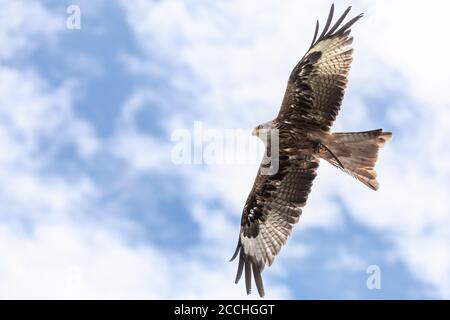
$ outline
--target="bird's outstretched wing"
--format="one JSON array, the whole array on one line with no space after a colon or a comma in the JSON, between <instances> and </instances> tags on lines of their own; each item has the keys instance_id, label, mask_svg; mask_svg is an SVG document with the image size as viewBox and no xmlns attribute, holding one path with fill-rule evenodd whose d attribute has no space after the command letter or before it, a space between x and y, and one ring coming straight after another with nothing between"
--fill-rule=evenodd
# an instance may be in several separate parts
<instances>
[{"instance_id":1,"label":"bird's outstretched wing","mask_svg":"<svg viewBox=\"0 0 450 320\"><path fill-rule=\"evenodd\" d=\"M262 175L259 170L252 190L245 204L241 221L241 227L239 240L233 259L239 254L239 261L236 279L237 284L245 268L245 278L247 293L251 293L251 276L252 272L260 296L264 296L264 291L261 273L266 264L271 265L275 257L285 243L291 232L293 225L297 223L310 191L316 172L319 163L317 158L310 156L289 157L280 155L278 173L271 175Z\"/></svg>"},{"instance_id":2,"label":"bird's outstretched wing","mask_svg":"<svg viewBox=\"0 0 450 320\"><path fill-rule=\"evenodd\" d=\"M231 260L239 256L239 261L236 279L237 284L245 270L245 278L247 293L251 292L252 273L260 296L264 296L264 291L261 273L266 265L271 265L274 259L289 236L301 213L316 174L319 160L315 156L295 155L283 155L281 146L284 142L280 139L279 171L273 175L262 175L260 168L243 210L239 240L236 250ZM332 6L324 29L318 37L319 26L317 22L313 43L309 50L293 70L289 80L282 106L276 121L298 129L315 131L319 130L328 131L339 110L347 81L347 77L352 57L350 28L362 15L357 16L341 26L350 9L349 7L330 29L335 6Z\"/></svg>"},{"instance_id":3,"label":"bird's outstretched wing","mask_svg":"<svg viewBox=\"0 0 450 320\"><path fill-rule=\"evenodd\" d=\"M350 35L350 27L361 18L362 14L350 19L346 24L341 25L351 8L350 6L330 29L334 11L334 5L332 5L326 24L321 34L317 37L319 29L319 22L317 21L314 37L310 49L295 67L289 78L285 95L277 119L294 127L310 128L314 131L318 129L328 132L338 113L342 102L352 59L353 50L351 46L353 39Z\"/></svg>"}]
</instances>

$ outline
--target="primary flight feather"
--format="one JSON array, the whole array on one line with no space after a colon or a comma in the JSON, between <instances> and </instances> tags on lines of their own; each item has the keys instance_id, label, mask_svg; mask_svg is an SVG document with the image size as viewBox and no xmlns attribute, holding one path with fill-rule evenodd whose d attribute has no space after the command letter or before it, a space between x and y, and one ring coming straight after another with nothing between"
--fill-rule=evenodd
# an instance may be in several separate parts
<instances>
[{"instance_id":1,"label":"primary flight feather","mask_svg":"<svg viewBox=\"0 0 450 320\"><path fill-rule=\"evenodd\" d=\"M260 297L265 296L261 273L266 265L270 266L286 241L298 220L311 188L320 159L324 159L335 166L359 180L372 189L377 191L378 185L374 168L377 158L379 148L393 135L381 129L361 132L331 133L330 129L339 111L343 98L352 57L352 40L350 27L361 18L361 14L343 23L351 8L350 6L332 26L334 5L332 5L325 26L319 36L319 22L317 22L312 43L308 51L294 68L289 78L286 90L279 113L275 119L256 127L253 133L264 141L267 150L265 154L270 154L274 141L270 138L272 132L277 132L278 149L277 160L279 169L269 175L263 172L269 166L265 161L261 164L252 189L243 208L240 233L237 248L231 260L239 256L236 284L244 272L247 294L251 292L252 274Z\"/></svg>"}]
</instances>

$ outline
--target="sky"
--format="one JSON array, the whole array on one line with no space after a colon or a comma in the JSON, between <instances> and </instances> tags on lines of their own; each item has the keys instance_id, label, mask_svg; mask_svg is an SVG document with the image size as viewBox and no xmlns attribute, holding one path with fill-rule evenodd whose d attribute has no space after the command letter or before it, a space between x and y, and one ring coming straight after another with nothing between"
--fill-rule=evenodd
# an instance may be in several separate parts
<instances>
[{"instance_id":1,"label":"sky","mask_svg":"<svg viewBox=\"0 0 450 320\"><path fill-rule=\"evenodd\" d=\"M247 297L243 283L234 284L237 263L228 263L237 243L242 209L258 169L261 144L249 135L254 127L277 116L288 75L310 45L316 19L325 22L331 2L291 0L168 1L0 0L0 289L0 298L51 299L256 299L256 292ZM393 132L393 139L381 150L377 168L380 189L376 192L322 161L306 207L293 233L272 266L263 270L267 299L450 299L450 149L446 143L450 132L450 93L448 89L450 43L447 39L449 4L445 1L358 1L335 1L336 13L352 4L351 16L364 12L365 16L353 27L354 59L343 105L333 131L359 131L381 128ZM190 151L180 158L180 141L187 143ZM376 269L378 286L367 285Z\"/></svg>"}]
</instances>

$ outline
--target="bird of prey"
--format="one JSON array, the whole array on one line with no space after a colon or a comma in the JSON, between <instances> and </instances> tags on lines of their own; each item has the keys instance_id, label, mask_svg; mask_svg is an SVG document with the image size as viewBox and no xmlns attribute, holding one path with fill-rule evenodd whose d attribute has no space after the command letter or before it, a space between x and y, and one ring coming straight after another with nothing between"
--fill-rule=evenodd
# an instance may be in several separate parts
<instances>
[{"instance_id":1,"label":"bird of prey","mask_svg":"<svg viewBox=\"0 0 450 320\"><path fill-rule=\"evenodd\" d=\"M332 26L334 5L332 5L325 26L319 36L319 22L317 21L312 43L308 51L294 68L289 78L279 113L275 119L257 126L252 132L265 142L266 154L270 154L272 138L268 132L277 132L278 142L278 170L271 174L262 174L268 163L263 162L260 166L254 184L243 209L239 238L236 250L230 261L239 256L238 268L235 282L238 283L244 271L247 294L251 292L252 274L260 297L265 296L261 273L266 265L270 266L286 241L298 220L306 201L316 174L320 159L324 159L374 190L379 188L374 168L380 147L393 135L380 129L361 132L331 132L331 127L339 111L343 98L352 57L352 39L350 27L364 15L361 14L342 24L352 7L348 8Z\"/></svg>"}]
</instances>

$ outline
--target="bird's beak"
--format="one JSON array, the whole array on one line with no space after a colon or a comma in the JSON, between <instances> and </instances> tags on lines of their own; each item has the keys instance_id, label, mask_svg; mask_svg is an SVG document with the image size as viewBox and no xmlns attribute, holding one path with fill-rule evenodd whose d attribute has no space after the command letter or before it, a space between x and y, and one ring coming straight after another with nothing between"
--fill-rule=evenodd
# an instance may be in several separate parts
<instances>
[{"instance_id":1,"label":"bird's beak","mask_svg":"<svg viewBox=\"0 0 450 320\"><path fill-rule=\"evenodd\" d=\"M253 137L254 136L258 136L258 131L260 131L256 128L254 128L252 132Z\"/></svg>"}]
</instances>

